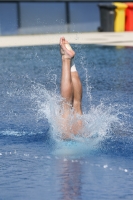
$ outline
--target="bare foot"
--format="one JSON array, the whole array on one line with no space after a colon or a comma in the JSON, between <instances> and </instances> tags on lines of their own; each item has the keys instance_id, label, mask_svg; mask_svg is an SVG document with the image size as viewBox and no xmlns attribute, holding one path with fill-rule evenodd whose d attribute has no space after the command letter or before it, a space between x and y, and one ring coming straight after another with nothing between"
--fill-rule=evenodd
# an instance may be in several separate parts
<instances>
[{"instance_id":1,"label":"bare foot","mask_svg":"<svg viewBox=\"0 0 133 200\"><path fill-rule=\"evenodd\" d=\"M66 58L71 59L74 57L75 53L71 47L67 40L66 41L64 37L61 37L60 39L60 43L61 51L60 49L62 57L62 58Z\"/></svg>"}]
</instances>

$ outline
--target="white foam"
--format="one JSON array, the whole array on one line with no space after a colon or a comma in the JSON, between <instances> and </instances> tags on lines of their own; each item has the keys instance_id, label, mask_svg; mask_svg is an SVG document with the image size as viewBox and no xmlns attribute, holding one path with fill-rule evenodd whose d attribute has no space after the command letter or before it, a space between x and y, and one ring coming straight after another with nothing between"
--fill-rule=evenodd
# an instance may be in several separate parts
<instances>
[{"instance_id":1,"label":"white foam","mask_svg":"<svg viewBox=\"0 0 133 200\"><path fill-rule=\"evenodd\" d=\"M72 135L72 139L76 142L75 143L67 142L62 141L62 124L63 120L61 110L61 104L62 98L57 93L46 90L44 86L40 85L35 85L37 86L34 86L33 94L31 96L35 103L35 107L37 112L37 120L46 118L48 121L50 126L49 133L57 143L56 149L55 152L56 155L64 155L81 154L85 152L91 151L92 149L96 149L101 141L108 137L112 127L113 126L120 123L119 116L118 118L119 113L119 109L117 110L115 104L114 106L112 105L106 106L103 102L96 106L91 104L90 108L88 112L83 114L83 116L77 116L77 120L78 119L82 120L84 125L82 130L83 131L79 133L81 134L76 136ZM73 116L73 111L72 109L70 116L70 127L75 122Z\"/></svg>"}]
</instances>

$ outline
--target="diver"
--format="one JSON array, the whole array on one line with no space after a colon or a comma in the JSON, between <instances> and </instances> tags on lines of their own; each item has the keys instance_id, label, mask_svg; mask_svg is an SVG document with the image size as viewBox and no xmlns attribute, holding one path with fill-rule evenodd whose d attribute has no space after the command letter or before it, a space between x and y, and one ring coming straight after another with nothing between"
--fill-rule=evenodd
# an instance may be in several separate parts
<instances>
[{"instance_id":1,"label":"diver","mask_svg":"<svg viewBox=\"0 0 133 200\"><path fill-rule=\"evenodd\" d=\"M82 116L82 107L81 103L82 99L82 85L75 65L73 61L75 54L74 50L71 47L67 40L63 37L61 37L60 40L60 49L62 61L62 65L61 84L61 95L63 99L62 104L62 119L63 117L62 125L63 137L66 138L71 138L71 134L76 135L81 131L83 124L81 118L80 120L80 116Z\"/></svg>"}]
</instances>

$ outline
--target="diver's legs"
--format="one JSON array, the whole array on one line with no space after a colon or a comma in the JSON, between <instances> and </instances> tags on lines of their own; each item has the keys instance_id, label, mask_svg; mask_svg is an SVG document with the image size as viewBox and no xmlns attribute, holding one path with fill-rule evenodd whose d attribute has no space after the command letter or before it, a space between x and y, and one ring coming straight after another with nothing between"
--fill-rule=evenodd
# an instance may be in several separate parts
<instances>
[{"instance_id":1,"label":"diver's legs","mask_svg":"<svg viewBox=\"0 0 133 200\"><path fill-rule=\"evenodd\" d=\"M74 135L75 135L79 134L82 129L83 125L83 123L80 117L78 117L78 115L82 115L82 110L81 105L82 107L81 103L82 97L82 85L77 71L72 71L74 72L71 72L72 81L74 94L73 101L73 105L72 105L74 109L74 117L75 115L74 121L71 128Z\"/></svg>"},{"instance_id":2,"label":"diver's legs","mask_svg":"<svg viewBox=\"0 0 133 200\"><path fill-rule=\"evenodd\" d=\"M73 71L75 72L71 72L71 76L72 80L73 88L74 95L73 100L73 105L75 113L77 113L81 115L82 113L81 103L82 99L82 85L77 71Z\"/></svg>"},{"instance_id":3,"label":"diver's legs","mask_svg":"<svg viewBox=\"0 0 133 200\"><path fill-rule=\"evenodd\" d=\"M63 36L61 39L60 37L60 43L62 58L62 69L61 86L61 94L62 96L65 100L65 104L64 104L66 109L71 107L70 106L71 104L74 108L75 113L82 114L81 104L82 96L82 86L78 73L74 64L72 65L72 60L75 54L75 53L69 44L65 39Z\"/></svg>"},{"instance_id":4,"label":"diver's legs","mask_svg":"<svg viewBox=\"0 0 133 200\"><path fill-rule=\"evenodd\" d=\"M64 37L60 39L60 43L62 59L62 67L61 86L61 96L65 99L63 99L61 112L63 117L62 125L63 133L63 138L69 138L71 137L71 133L77 135L82 128L82 121L81 119L77 117L77 114L81 115L82 113L81 105L82 93L82 87L78 73L74 65L72 67L72 60L75 54L68 42L66 41ZM74 111L74 115L71 115L73 111ZM72 122L71 120L71 116L73 120ZM73 107L75 109L70 109Z\"/></svg>"},{"instance_id":5,"label":"diver's legs","mask_svg":"<svg viewBox=\"0 0 133 200\"><path fill-rule=\"evenodd\" d=\"M63 104L63 110L64 115L68 115L71 107L72 106L73 96L73 86L71 76L70 66L71 60L66 58L64 58L66 59L62 58L62 69L61 84L61 95L64 99Z\"/></svg>"},{"instance_id":6,"label":"diver's legs","mask_svg":"<svg viewBox=\"0 0 133 200\"><path fill-rule=\"evenodd\" d=\"M72 58L75 54L75 53L71 48L69 51L66 47L66 45L69 46L68 42L66 41L64 37L60 38L60 43L62 59L62 68L61 85L61 95L64 99L62 104L63 108L63 117L67 117L69 115L71 107L72 107L73 97L73 87L71 75L71 62Z\"/></svg>"}]
</instances>

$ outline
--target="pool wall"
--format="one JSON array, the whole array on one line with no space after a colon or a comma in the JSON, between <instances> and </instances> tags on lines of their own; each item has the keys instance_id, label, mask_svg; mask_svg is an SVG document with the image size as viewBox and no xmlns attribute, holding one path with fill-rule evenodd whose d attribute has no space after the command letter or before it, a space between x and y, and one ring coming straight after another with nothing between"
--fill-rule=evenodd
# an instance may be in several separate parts
<instances>
[{"instance_id":1,"label":"pool wall","mask_svg":"<svg viewBox=\"0 0 133 200\"><path fill-rule=\"evenodd\" d=\"M75 32L81 32L96 31L100 23L99 12L97 2L60 2L0 2L0 35L24 34L31 34L52 33Z\"/></svg>"}]
</instances>

